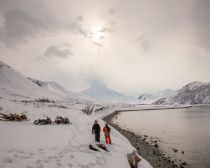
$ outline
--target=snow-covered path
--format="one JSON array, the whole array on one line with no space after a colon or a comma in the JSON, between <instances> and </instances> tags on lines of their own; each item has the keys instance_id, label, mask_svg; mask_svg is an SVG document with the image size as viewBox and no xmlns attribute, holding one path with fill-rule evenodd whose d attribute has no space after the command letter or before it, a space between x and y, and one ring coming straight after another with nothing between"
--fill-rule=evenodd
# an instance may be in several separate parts
<instances>
[{"instance_id":1,"label":"snow-covered path","mask_svg":"<svg viewBox=\"0 0 210 168\"><path fill-rule=\"evenodd\" d=\"M100 118L100 114L88 116L80 111L86 106L83 104L73 104L66 102L56 102L57 104L61 104L67 107L67 109L64 108L52 107L50 103L23 103L18 100L12 102L10 98L2 98L0 102L1 112L6 113L20 113L25 111L30 120L25 122L10 122L0 121L0 133L1 137L0 148L0 168L7 168L67 168L71 167L76 168L114 168L118 167L123 168L129 168L126 155L134 150L133 148L125 137L120 134L116 130L112 129L112 138L113 144L108 146L109 152L104 151L96 152L89 149L89 144L95 144L94 137L91 133L92 125L95 119L99 119L99 124L103 127L104 123ZM49 116L53 121L57 115L66 116L69 118L72 123L71 125L51 125L39 126L33 125L33 120L44 117L43 115ZM140 168L149 168L151 167L145 160L141 160ZM104 144L104 138L101 133L101 140Z\"/></svg>"}]
</instances>

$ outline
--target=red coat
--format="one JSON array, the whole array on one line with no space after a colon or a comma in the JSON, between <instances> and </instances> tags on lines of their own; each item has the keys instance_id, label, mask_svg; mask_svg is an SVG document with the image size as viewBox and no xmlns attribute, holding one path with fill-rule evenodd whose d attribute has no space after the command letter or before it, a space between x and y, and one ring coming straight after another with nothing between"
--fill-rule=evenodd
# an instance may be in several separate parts
<instances>
[{"instance_id":1,"label":"red coat","mask_svg":"<svg viewBox=\"0 0 210 168\"><path fill-rule=\"evenodd\" d=\"M104 127L103 130L105 136L109 136L110 134L110 132L108 128L106 127Z\"/></svg>"}]
</instances>

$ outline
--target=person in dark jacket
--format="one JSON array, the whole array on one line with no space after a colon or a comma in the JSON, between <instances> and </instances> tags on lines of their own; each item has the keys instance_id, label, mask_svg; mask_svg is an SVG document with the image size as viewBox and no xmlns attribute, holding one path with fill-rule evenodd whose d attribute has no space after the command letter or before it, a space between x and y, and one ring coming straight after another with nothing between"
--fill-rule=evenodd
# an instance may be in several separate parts
<instances>
[{"instance_id":1,"label":"person in dark jacket","mask_svg":"<svg viewBox=\"0 0 210 168\"><path fill-rule=\"evenodd\" d=\"M100 126L97 121L96 119L92 128L92 133L95 134L95 140L96 142L100 142L100 134L101 130Z\"/></svg>"}]
</instances>

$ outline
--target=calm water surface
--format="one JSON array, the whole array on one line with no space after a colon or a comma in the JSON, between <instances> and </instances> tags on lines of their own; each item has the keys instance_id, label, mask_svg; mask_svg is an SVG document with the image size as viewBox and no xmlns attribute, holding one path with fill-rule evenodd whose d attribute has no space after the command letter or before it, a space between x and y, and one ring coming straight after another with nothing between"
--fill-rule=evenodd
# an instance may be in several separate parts
<instances>
[{"instance_id":1,"label":"calm water surface","mask_svg":"<svg viewBox=\"0 0 210 168\"><path fill-rule=\"evenodd\" d=\"M183 109L157 110L147 111L143 111L123 112L118 115L117 120L120 124L128 128L134 132L141 135L145 134L153 137L157 137L161 140L160 145L161 149L174 158L178 159L183 158L181 159L188 162L192 168L210 168L210 106L198 106L200 107L195 107ZM175 148L179 150L177 153L173 153L172 148ZM184 150L185 154L181 154L181 150Z\"/></svg>"}]
</instances>

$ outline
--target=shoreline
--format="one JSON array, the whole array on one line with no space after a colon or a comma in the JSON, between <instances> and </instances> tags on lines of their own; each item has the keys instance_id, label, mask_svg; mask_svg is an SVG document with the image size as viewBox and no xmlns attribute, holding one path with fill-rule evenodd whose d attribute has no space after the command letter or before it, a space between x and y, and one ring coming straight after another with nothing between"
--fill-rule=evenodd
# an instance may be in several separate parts
<instances>
[{"instance_id":1,"label":"shoreline","mask_svg":"<svg viewBox=\"0 0 210 168\"><path fill-rule=\"evenodd\" d=\"M170 157L163 153L159 147L158 143L155 139L152 144L145 141L148 136L146 135L137 135L132 132L122 128L115 124L111 122L113 118L119 114L120 112L129 111L134 111L132 110L117 110L112 113L104 117L103 120L113 127L114 128L124 136L128 139L132 146L137 150L138 154L148 161L152 166L154 168L182 168L186 167L187 163L185 162L174 160ZM139 110L134 110L137 111L148 110L146 109L143 109ZM156 110L163 110L161 109L153 109ZM147 109L150 110L154 110L152 109Z\"/></svg>"}]
</instances>

